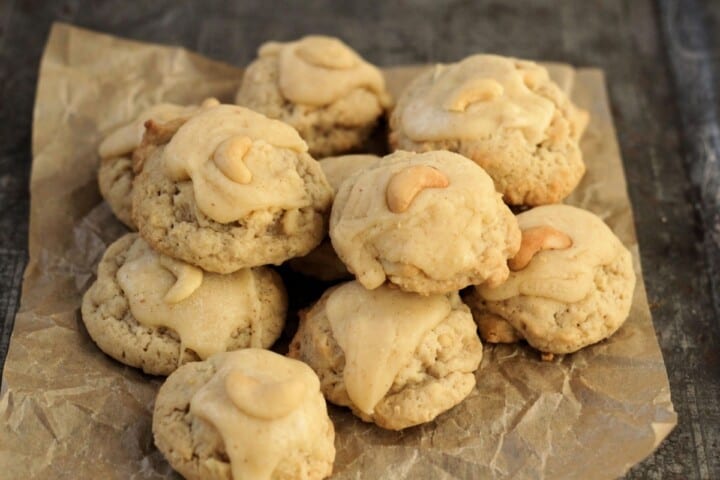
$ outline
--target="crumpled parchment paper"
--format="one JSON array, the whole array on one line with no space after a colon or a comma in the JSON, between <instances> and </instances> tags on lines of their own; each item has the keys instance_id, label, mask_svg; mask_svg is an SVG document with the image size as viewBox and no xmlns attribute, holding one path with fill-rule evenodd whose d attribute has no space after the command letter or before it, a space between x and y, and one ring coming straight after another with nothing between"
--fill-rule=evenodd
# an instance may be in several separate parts
<instances>
[{"instance_id":1,"label":"crumpled parchment paper","mask_svg":"<svg viewBox=\"0 0 720 480\"><path fill-rule=\"evenodd\" d=\"M98 195L96 148L102 136L157 101L195 103L210 95L229 102L242 77L240 69L201 58L182 49L138 43L59 24L53 28L41 63L33 126L33 166L31 183L30 256L6 365L0 408L0 470L4 478L153 479L176 476L152 444L151 418L154 396L163 379L146 376L107 357L96 348L81 323L79 308L83 293L92 281L94 269L106 246L125 231ZM641 274L629 319L610 340L551 362L539 362L537 353L522 345L487 346L474 391L463 403L429 424L395 433L361 422L344 409L329 407L338 435L334 478L402 479L473 478L607 478L619 476L650 453L676 424L665 367L655 336ZM640 271L632 214L602 74L599 70L551 65L552 74L593 117L581 144L589 170L570 202L600 214L634 253L636 269ZM390 88L397 93L424 66L385 69Z\"/></svg>"}]
</instances>

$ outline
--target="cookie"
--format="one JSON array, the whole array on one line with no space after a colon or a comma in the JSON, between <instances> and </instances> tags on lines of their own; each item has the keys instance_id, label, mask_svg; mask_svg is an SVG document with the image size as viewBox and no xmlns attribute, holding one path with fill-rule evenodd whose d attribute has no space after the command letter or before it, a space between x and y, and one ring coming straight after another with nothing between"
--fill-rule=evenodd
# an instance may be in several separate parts
<instances>
[{"instance_id":1,"label":"cookie","mask_svg":"<svg viewBox=\"0 0 720 480\"><path fill-rule=\"evenodd\" d=\"M227 273L254 266L281 263L290 258L306 254L320 243L325 234L327 213L332 202L332 191L318 163L307 154L307 146L292 127L239 106L221 105L198 112L183 124L150 125L135 158L139 173L135 180L133 196L133 217L143 238L157 251L212 272Z\"/></svg>"},{"instance_id":2,"label":"cookie","mask_svg":"<svg viewBox=\"0 0 720 480\"><path fill-rule=\"evenodd\" d=\"M522 248L509 263L513 271L507 281L500 286L492 287L486 285L474 288L466 298L480 327L481 335L488 341L514 341L522 337L532 346L542 352L561 354L571 353L611 336L627 319L631 306L636 279L630 252L599 217L582 209L566 205L553 205L534 208L517 216L523 235Z\"/></svg>"},{"instance_id":3,"label":"cookie","mask_svg":"<svg viewBox=\"0 0 720 480\"><path fill-rule=\"evenodd\" d=\"M405 290L426 295L456 291L472 284L501 283L508 275L507 259L515 254L520 244L520 232L515 218L494 188L492 180L477 164L457 154L446 151L427 152L422 154L399 151L385 157L378 163L343 182L336 196L331 215L330 235L335 251L348 268L366 288L373 289L388 281Z\"/></svg>"},{"instance_id":4,"label":"cookie","mask_svg":"<svg viewBox=\"0 0 720 480\"><path fill-rule=\"evenodd\" d=\"M285 43L267 42L258 49L258 58L248 66L236 96L236 103L257 111L271 118L282 120L296 128L309 147L310 154L316 157L334 155L358 148L363 144L390 103L383 76L378 69L365 61L354 51L339 39L323 36L306 36L299 40Z\"/></svg>"},{"instance_id":5,"label":"cookie","mask_svg":"<svg viewBox=\"0 0 720 480\"><path fill-rule=\"evenodd\" d=\"M189 480L271 479L276 480L319 480L331 475L335 456L333 424L328 417L326 403L320 391L318 378L307 365L266 350L247 349L215 355L205 361L186 364L169 376L158 392L153 413L153 431L155 443L173 468Z\"/></svg>"},{"instance_id":6,"label":"cookie","mask_svg":"<svg viewBox=\"0 0 720 480\"><path fill-rule=\"evenodd\" d=\"M390 119L390 143L394 148L421 152L444 149L459 153L473 160L487 171L506 202L512 205L539 205L559 202L570 194L579 182L585 170L578 142L588 120L587 113L578 109L549 77L545 68L533 62L493 55L473 55L455 64L439 65L416 78L401 95Z\"/></svg>"},{"instance_id":7,"label":"cookie","mask_svg":"<svg viewBox=\"0 0 720 480\"><path fill-rule=\"evenodd\" d=\"M117 218L131 229L136 230L132 217L132 183L135 175L132 166L132 152L140 145L145 129L144 125L146 121L166 122L179 117L186 117L198 109L198 106L183 106L167 103L163 103L154 106L143 112L133 121L115 130L103 140L99 147L98 152L101 160L98 172L98 181L100 192ZM200 107L207 107L218 104L216 99L206 99Z\"/></svg>"},{"instance_id":8,"label":"cookie","mask_svg":"<svg viewBox=\"0 0 720 480\"><path fill-rule=\"evenodd\" d=\"M324 281L332 281L350 278L352 276L342 262L337 256L328 237L326 237L320 245L305 256L291 259L288 263L293 270L308 276ZM367 154L357 154L323 158L319 162L328 181L335 193L343 181L357 172L366 168L380 160L379 156Z\"/></svg>"},{"instance_id":9,"label":"cookie","mask_svg":"<svg viewBox=\"0 0 720 480\"><path fill-rule=\"evenodd\" d=\"M228 275L209 273L155 252L136 234L127 234L109 246L98 266L97 279L84 296L82 304L82 317L89 334L101 350L118 361L153 375L167 375L184 363L207 358L215 353L249 347L269 348L279 336L284 325L287 303L285 291L279 275L265 267L242 270Z\"/></svg>"},{"instance_id":10,"label":"cookie","mask_svg":"<svg viewBox=\"0 0 720 480\"><path fill-rule=\"evenodd\" d=\"M472 390L476 382L474 373L482 358L482 349L470 311L461 301L457 293L427 296L408 293L384 286L370 292L354 281L329 289L314 306L301 314L300 326L290 346L289 356L304 361L319 375L323 393L330 402L348 407L364 421L373 422L386 429L398 430L427 422L461 402Z\"/></svg>"}]
</instances>

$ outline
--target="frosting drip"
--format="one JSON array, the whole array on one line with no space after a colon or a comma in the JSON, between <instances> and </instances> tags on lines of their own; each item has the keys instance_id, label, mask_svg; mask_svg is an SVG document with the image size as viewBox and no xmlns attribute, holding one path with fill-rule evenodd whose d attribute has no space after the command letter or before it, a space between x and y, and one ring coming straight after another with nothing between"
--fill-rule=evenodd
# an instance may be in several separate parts
<instances>
[{"instance_id":1,"label":"frosting drip","mask_svg":"<svg viewBox=\"0 0 720 480\"><path fill-rule=\"evenodd\" d=\"M408 363L424 336L451 313L450 300L445 295L422 296L384 287L369 291L356 282L349 282L339 287L328 296L326 310L333 334L345 355L344 380L349 397L363 413L372 414L375 406L388 393L398 372Z\"/></svg>"},{"instance_id":2,"label":"frosting drip","mask_svg":"<svg viewBox=\"0 0 720 480\"><path fill-rule=\"evenodd\" d=\"M195 114L180 128L167 145L163 153L164 168L167 175L175 181L192 180L195 199L200 211L217 222L228 223L242 219L255 210L271 208L285 209L300 208L308 203L304 182L296 168L297 152L307 152L307 146L295 129L284 123L237 106L221 105Z\"/></svg>"},{"instance_id":3,"label":"frosting drip","mask_svg":"<svg viewBox=\"0 0 720 480\"><path fill-rule=\"evenodd\" d=\"M328 423L325 401L319 391L320 385L316 374L305 364L266 350L246 349L214 356L210 361L216 365L216 372L209 382L196 392L190 403L190 412L197 417L213 425L222 437L230 461L233 478L247 480L265 480L271 478L280 461L291 452L299 450L311 451L317 439L325 435Z\"/></svg>"},{"instance_id":4,"label":"frosting drip","mask_svg":"<svg viewBox=\"0 0 720 480\"><path fill-rule=\"evenodd\" d=\"M521 270L512 272L506 282L494 288L484 285L476 287L483 298L490 301L500 301L521 295L541 297L565 303L577 302L586 297L594 287L595 268L609 263L616 257L622 245L601 219L593 214L578 208L565 205L548 205L533 209L516 216L521 230L527 230L535 227L548 226L569 236L572 240L572 245L568 248L556 250L544 250L536 253L528 265Z\"/></svg>"},{"instance_id":5,"label":"frosting drip","mask_svg":"<svg viewBox=\"0 0 720 480\"><path fill-rule=\"evenodd\" d=\"M436 66L430 84L410 101L402 112L402 127L409 138L418 141L440 141L448 139L471 139L490 135L499 128L520 130L529 143L536 144L541 142L556 110L551 101L532 91L530 87L549 79L547 71L542 67L533 63L492 55L473 55L456 64Z\"/></svg>"},{"instance_id":6,"label":"frosting drip","mask_svg":"<svg viewBox=\"0 0 720 480\"><path fill-rule=\"evenodd\" d=\"M354 89L365 88L378 95L382 104L387 105L388 101L384 79L381 72L374 66L366 62L349 47L336 38L321 36L308 36L294 42L284 43L271 42L263 45L258 52L260 56L278 55L279 65L279 87L284 97L295 103L316 106L322 106L330 104L345 96Z\"/></svg>"},{"instance_id":7,"label":"frosting drip","mask_svg":"<svg viewBox=\"0 0 720 480\"><path fill-rule=\"evenodd\" d=\"M180 337L181 349L188 348L196 352L201 359L226 350L228 340L235 331L247 326L252 326L251 346L261 346L262 334L259 322L252 322L259 310L255 281L251 269L245 269L226 275L204 273L197 268L154 252L145 241L138 239L128 250L126 261L117 272L117 279L127 298L132 316L142 325L149 327L165 327L174 330Z\"/></svg>"}]
</instances>

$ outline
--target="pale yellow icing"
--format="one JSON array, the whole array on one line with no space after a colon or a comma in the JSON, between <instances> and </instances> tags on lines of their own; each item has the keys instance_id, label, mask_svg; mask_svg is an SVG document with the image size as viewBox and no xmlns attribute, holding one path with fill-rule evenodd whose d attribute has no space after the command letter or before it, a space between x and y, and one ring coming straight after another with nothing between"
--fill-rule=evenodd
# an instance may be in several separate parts
<instances>
[{"instance_id":1,"label":"pale yellow icing","mask_svg":"<svg viewBox=\"0 0 720 480\"><path fill-rule=\"evenodd\" d=\"M323 106L334 102L345 96L351 91L358 88L365 88L377 94L383 104L387 104L388 100L383 75L377 68L363 60L360 56L340 40L332 37L318 36L307 36L297 41L286 43L271 42L263 45L258 52L260 56L278 56L279 66L279 87L284 97L295 103L316 106Z\"/></svg>"},{"instance_id":2,"label":"pale yellow icing","mask_svg":"<svg viewBox=\"0 0 720 480\"><path fill-rule=\"evenodd\" d=\"M227 343L234 331L247 326L252 326L251 346L261 346L262 333L260 322L253 322L258 313L256 284L251 270L246 269L227 275L204 273L197 268L154 252L143 239L137 239L128 251L126 260L117 273L117 279L127 299L133 317L142 325L149 327L164 327L172 329L180 336L181 348L191 348L202 359L227 349Z\"/></svg>"},{"instance_id":3,"label":"pale yellow icing","mask_svg":"<svg viewBox=\"0 0 720 480\"><path fill-rule=\"evenodd\" d=\"M195 199L200 210L207 216L220 223L228 223L242 219L252 211L274 207L281 209L297 208L307 204L305 184L297 170L293 155L284 154L278 149L287 149L296 152L307 152L307 145L293 128L282 122L271 119L245 108L231 105L221 105L196 113L179 129L164 149L163 158L165 172L172 179L178 181L192 179Z\"/></svg>"},{"instance_id":4,"label":"pale yellow icing","mask_svg":"<svg viewBox=\"0 0 720 480\"><path fill-rule=\"evenodd\" d=\"M168 103L163 103L155 105L143 112L133 121L117 129L105 138L99 147L98 151L101 158L110 158L129 154L140 145L145 131L145 122L149 120L153 120L157 122L166 122L177 118L189 116L200 108L203 108L219 104L216 99L208 99L203 102L201 106L194 105L184 106Z\"/></svg>"},{"instance_id":5,"label":"pale yellow icing","mask_svg":"<svg viewBox=\"0 0 720 480\"><path fill-rule=\"evenodd\" d=\"M517 129L523 133L528 142L536 144L541 142L551 121L555 108L551 101L532 91L529 86L549 79L547 71L537 64L494 55L473 55L456 64L435 66L430 85L407 104L401 115L402 128L408 137L417 141L440 141L450 139L472 139L489 135L498 129Z\"/></svg>"},{"instance_id":6,"label":"pale yellow icing","mask_svg":"<svg viewBox=\"0 0 720 480\"><path fill-rule=\"evenodd\" d=\"M211 380L195 393L190 404L190 412L196 417L208 422L215 427L221 436L230 461L233 479L262 480L270 479L279 462L291 452L302 450L310 452L317 441L327 435L328 420L325 402L319 390L320 384L316 374L304 363L265 350L255 349L245 349L215 356L210 360L216 365L216 371Z\"/></svg>"},{"instance_id":7,"label":"pale yellow icing","mask_svg":"<svg viewBox=\"0 0 720 480\"><path fill-rule=\"evenodd\" d=\"M451 311L450 301L445 295L423 296L404 292L384 286L371 291L364 288L354 280L339 287L328 296L326 306L327 315L334 337L345 354L344 381L350 399L363 413L372 414L376 405L389 391L398 372L408 363L424 336L447 317Z\"/></svg>"},{"instance_id":8,"label":"pale yellow icing","mask_svg":"<svg viewBox=\"0 0 720 480\"><path fill-rule=\"evenodd\" d=\"M386 273L375 252L381 251L385 260L414 266L436 279L451 279L461 271L472 271L478 268L478 257L486 247L483 242L506 242L505 234L500 232L488 232L488 228L495 229L503 215L507 215L490 178L482 169L465 157L446 151L433 151L420 154L396 152L364 170L346 191L344 182L331 213L330 235L334 247L345 264L357 266L355 273L367 288L375 288L386 281ZM387 187L392 177L399 172L417 164L437 169L448 179L447 188L427 188L417 193L406 212L396 213L389 210L386 200Z\"/></svg>"},{"instance_id":9,"label":"pale yellow icing","mask_svg":"<svg viewBox=\"0 0 720 480\"><path fill-rule=\"evenodd\" d=\"M494 288L485 285L476 287L483 298L490 301L500 301L520 295L540 297L567 303L578 302L587 296L594 287L594 278L596 267L610 263L617 255L622 245L614 234L600 218L587 211L567 205L549 205L535 208L516 216L521 230L544 226L548 226L566 234L572 239L572 246L566 249L550 250L543 250L537 253L526 267L519 271L511 272L506 282Z\"/></svg>"},{"instance_id":10,"label":"pale yellow icing","mask_svg":"<svg viewBox=\"0 0 720 480\"><path fill-rule=\"evenodd\" d=\"M331 187L336 193L344 180L350 177L357 172L369 167L379 161L380 157L368 154L355 154L353 155L347 155L332 157L327 157L319 161L322 169Z\"/></svg>"}]
</instances>

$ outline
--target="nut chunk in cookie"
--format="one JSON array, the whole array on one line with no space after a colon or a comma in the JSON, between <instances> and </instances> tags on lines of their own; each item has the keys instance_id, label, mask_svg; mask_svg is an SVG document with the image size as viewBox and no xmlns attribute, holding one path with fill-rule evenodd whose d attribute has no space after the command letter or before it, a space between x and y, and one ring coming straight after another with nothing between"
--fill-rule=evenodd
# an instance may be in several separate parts
<instances>
[{"instance_id":1,"label":"nut chunk in cookie","mask_svg":"<svg viewBox=\"0 0 720 480\"><path fill-rule=\"evenodd\" d=\"M308 143L311 155L326 156L342 153L360 147L370 134L376 123L390 103L383 76L377 68L363 60L359 55L339 39L323 36L308 36L289 43L267 42L260 47L257 60L250 64L245 72L241 86L236 96L236 103L292 125Z\"/></svg>"},{"instance_id":2,"label":"nut chunk in cookie","mask_svg":"<svg viewBox=\"0 0 720 480\"><path fill-rule=\"evenodd\" d=\"M338 256L356 276L359 282L369 289L377 288L387 280L404 290L426 295L456 291L469 285L487 282L498 284L508 277L507 259L515 254L520 244L520 232L515 218L494 188L492 181L482 168L466 158L447 151L434 151L421 154L399 151L385 157L376 164L343 182L335 199L331 214L330 237Z\"/></svg>"},{"instance_id":3,"label":"nut chunk in cookie","mask_svg":"<svg viewBox=\"0 0 720 480\"><path fill-rule=\"evenodd\" d=\"M130 228L136 230L135 224L132 219L132 183L135 175L133 169L132 154L134 150L140 146L145 130L145 123L150 120L157 122L166 122L178 118L186 118L199 108L204 108L218 104L217 100L210 98L202 103L200 107L194 105L188 106L183 106L167 103L157 104L143 112L131 122L118 128L106 137L99 146L98 151L101 161L98 172L98 181L101 194L106 201L117 218Z\"/></svg>"},{"instance_id":4,"label":"nut chunk in cookie","mask_svg":"<svg viewBox=\"0 0 720 480\"><path fill-rule=\"evenodd\" d=\"M148 128L145 138L149 143L136 155L140 173L135 180L133 198L133 215L141 235L154 249L209 271L227 273L254 266L281 263L290 258L306 254L320 243L325 233L327 212L332 202L332 191L319 165L307 152L307 146L292 127L244 108L230 105L220 105L199 112L180 125L169 125L176 131L164 132L167 128ZM163 134L154 134L154 130L163 130Z\"/></svg>"},{"instance_id":5,"label":"nut chunk in cookie","mask_svg":"<svg viewBox=\"0 0 720 480\"><path fill-rule=\"evenodd\" d=\"M333 425L328 416L326 403L321 393L317 375L305 364L266 350L247 349L233 352L217 354L205 361L185 365L169 376L158 392L153 415L153 431L155 443L173 468L189 480L228 480L232 479L291 480L320 480L331 475L335 454Z\"/></svg>"},{"instance_id":6,"label":"nut chunk in cookie","mask_svg":"<svg viewBox=\"0 0 720 480\"><path fill-rule=\"evenodd\" d=\"M155 375L167 375L184 363L207 358L215 353L250 347L269 348L279 336L284 325L287 303L285 291L280 276L267 267L248 269L224 275L206 272L198 268L155 252L136 234L127 234L108 247L99 265L97 279L83 297L82 317L90 335L101 350L121 362Z\"/></svg>"},{"instance_id":7,"label":"nut chunk in cookie","mask_svg":"<svg viewBox=\"0 0 720 480\"><path fill-rule=\"evenodd\" d=\"M558 202L570 194L579 182L585 170L578 141L588 121L588 114L574 106L563 91L550 78L545 68L533 62L493 55L473 55L455 64L439 65L415 79L400 97L390 119L390 143L397 149L420 151L444 149L459 153L471 159L486 170L507 203L514 205L538 205Z\"/></svg>"},{"instance_id":8,"label":"nut chunk in cookie","mask_svg":"<svg viewBox=\"0 0 720 480\"><path fill-rule=\"evenodd\" d=\"M399 430L430 421L461 402L472 390L476 382L474 373L482 358L482 348L470 311L461 301L457 293L423 296L383 286L375 290L367 290L354 281L329 289L314 306L302 314L299 329L291 343L289 355L309 364L320 377L322 391L330 402L351 408L353 412L365 421L373 422L386 429Z\"/></svg>"},{"instance_id":9,"label":"nut chunk in cookie","mask_svg":"<svg viewBox=\"0 0 720 480\"><path fill-rule=\"evenodd\" d=\"M496 287L486 285L475 287L466 298L480 327L481 337L490 342L515 341L522 337L532 346L542 352L558 354L571 353L611 336L627 319L630 309L636 280L630 253L610 229L599 217L582 209L566 205L554 205L534 208L517 216L523 237L521 249L509 263L512 271L507 281Z\"/></svg>"}]
</instances>

